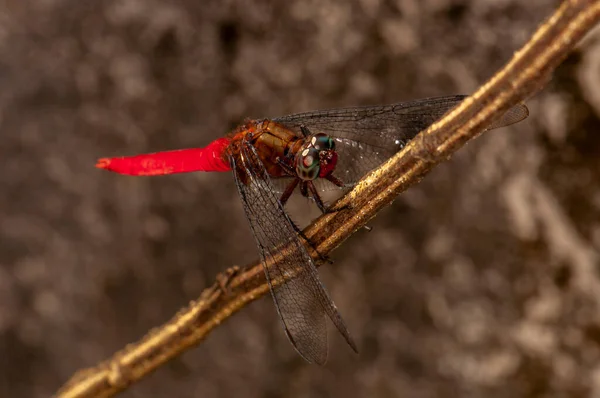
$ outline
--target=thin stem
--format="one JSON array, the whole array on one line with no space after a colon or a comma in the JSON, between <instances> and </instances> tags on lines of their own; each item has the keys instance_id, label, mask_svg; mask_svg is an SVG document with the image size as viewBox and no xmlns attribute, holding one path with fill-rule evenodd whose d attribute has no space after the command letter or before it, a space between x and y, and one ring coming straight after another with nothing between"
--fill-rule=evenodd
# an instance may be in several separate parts
<instances>
[{"instance_id":1,"label":"thin stem","mask_svg":"<svg viewBox=\"0 0 600 398\"><path fill-rule=\"evenodd\" d=\"M341 211L325 214L304 231L322 255L326 255L364 225L403 191L421 180L436 164L445 160L469 140L476 137L502 113L537 92L548 80L552 72L566 55L600 18L600 0L566 0L555 12L508 64L474 94L440 120L421 133L399 153L367 176L350 192L333 206ZM182 310L163 326L151 331L139 341L127 347L96 367L78 372L58 393L59 397L86 397L111 396L125 389L185 350L200 343L214 329L233 314L268 292L269 288L265 280L261 264L257 262L240 271L232 270L218 276L217 281L203 292L200 298ZM281 251L281 257L285 256L285 246Z\"/></svg>"}]
</instances>

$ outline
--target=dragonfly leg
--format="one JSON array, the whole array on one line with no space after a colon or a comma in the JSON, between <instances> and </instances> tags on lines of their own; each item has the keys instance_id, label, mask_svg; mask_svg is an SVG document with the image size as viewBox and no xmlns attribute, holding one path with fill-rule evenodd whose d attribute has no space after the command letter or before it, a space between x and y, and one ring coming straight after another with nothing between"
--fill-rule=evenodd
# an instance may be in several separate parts
<instances>
[{"instance_id":1,"label":"dragonfly leg","mask_svg":"<svg viewBox=\"0 0 600 398\"><path fill-rule=\"evenodd\" d=\"M308 128L304 125L301 125L300 128L301 131L304 136L304 137L308 137L312 134Z\"/></svg>"},{"instance_id":2,"label":"dragonfly leg","mask_svg":"<svg viewBox=\"0 0 600 398\"><path fill-rule=\"evenodd\" d=\"M300 191L303 197L308 197L308 192L307 181L302 181L300 185Z\"/></svg>"},{"instance_id":3,"label":"dragonfly leg","mask_svg":"<svg viewBox=\"0 0 600 398\"><path fill-rule=\"evenodd\" d=\"M317 189L311 181L306 181L306 185L310 191L311 196L323 214L328 214L337 213L338 211L351 209L352 207L349 203L339 208L335 209L330 209L326 207L319 194ZM303 195L308 197L308 192ZM340 183L342 181L338 180Z\"/></svg>"},{"instance_id":4,"label":"dragonfly leg","mask_svg":"<svg viewBox=\"0 0 600 398\"><path fill-rule=\"evenodd\" d=\"M290 197L300 180L296 178L287 186L285 190L282 194L280 198L280 202L283 207L286 203Z\"/></svg>"},{"instance_id":5,"label":"dragonfly leg","mask_svg":"<svg viewBox=\"0 0 600 398\"><path fill-rule=\"evenodd\" d=\"M335 185L340 188L346 188L348 187L343 181L332 174L329 175L325 177L328 181L329 181ZM352 208L351 204L347 204L339 208L334 211L333 210L329 210L329 212L333 212L341 210L347 210Z\"/></svg>"},{"instance_id":6,"label":"dragonfly leg","mask_svg":"<svg viewBox=\"0 0 600 398\"><path fill-rule=\"evenodd\" d=\"M314 200L317 206L321 211L324 214L335 212L336 211L331 211L327 209L318 192L312 181L302 181L300 188L301 193L304 197L311 198Z\"/></svg>"},{"instance_id":7,"label":"dragonfly leg","mask_svg":"<svg viewBox=\"0 0 600 398\"><path fill-rule=\"evenodd\" d=\"M324 215L330 212L326 207L312 181L306 181L306 185L310 191L310 193L315 202Z\"/></svg>"},{"instance_id":8,"label":"dragonfly leg","mask_svg":"<svg viewBox=\"0 0 600 398\"><path fill-rule=\"evenodd\" d=\"M332 174L330 174L324 178L331 182L335 185L340 188L345 188L346 186L343 181L338 178Z\"/></svg>"},{"instance_id":9,"label":"dragonfly leg","mask_svg":"<svg viewBox=\"0 0 600 398\"><path fill-rule=\"evenodd\" d=\"M333 261L328 257L321 254L313 244L312 242L296 224L292 221L291 224L294 229L298 235L304 239L310 247L318 256L320 260L321 261L326 262L333 265Z\"/></svg>"},{"instance_id":10,"label":"dragonfly leg","mask_svg":"<svg viewBox=\"0 0 600 398\"><path fill-rule=\"evenodd\" d=\"M277 157L276 160L278 164L286 173L287 174L291 176L296 176L296 173L293 167L288 164L281 159L282 158Z\"/></svg>"},{"instance_id":11,"label":"dragonfly leg","mask_svg":"<svg viewBox=\"0 0 600 398\"><path fill-rule=\"evenodd\" d=\"M343 181L336 177L332 174L331 174L324 178L333 183L335 185L341 188L347 187L346 186L343 182ZM352 204L347 204L336 210L332 210L328 209L328 212L333 212L341 210L347 210L352 208ZM372 227L366 225L362 228L369 232L372 231Z\"/></svg>"}]
</instances>

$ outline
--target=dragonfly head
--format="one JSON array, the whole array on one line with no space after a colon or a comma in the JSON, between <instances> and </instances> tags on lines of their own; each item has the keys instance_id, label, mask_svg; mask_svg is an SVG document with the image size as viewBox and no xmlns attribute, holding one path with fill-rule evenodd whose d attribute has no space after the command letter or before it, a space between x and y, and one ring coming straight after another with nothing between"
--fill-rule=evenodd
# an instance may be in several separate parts
<instances>
[{"instance_id":1,"label":"dragonfly head","mask_svg":"<svg viewBox=\"0 0 600 398\"><path fill-rule=\"evenodd\" d=\"M313 180L319 177L323 178L328 176L334 171L337 161L337 154L335 150L335 141L326 134L318 133L311 136L301 148L296 158L296 170L298 177L304 180Z\"/></svg>"}]
</instances>

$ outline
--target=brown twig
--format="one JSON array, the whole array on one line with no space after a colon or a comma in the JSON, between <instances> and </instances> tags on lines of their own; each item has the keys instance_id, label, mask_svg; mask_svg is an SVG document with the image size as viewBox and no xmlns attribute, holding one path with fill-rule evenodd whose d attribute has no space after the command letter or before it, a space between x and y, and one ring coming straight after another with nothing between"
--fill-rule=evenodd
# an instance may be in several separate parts
<instances>
[{"instance_id":1,"label":"brown twig","mask_svg":"<svg viewBox=\"0 0 600 398\"><path fill-rule=\"evenodd\" d=\"M474 94L412 141L406 148L365 178L335 205L343 211L325 215L313 223L305 232L321 254L325 255L338 246L354 232L366 224L380 209L389 204L403 191L423 178L435 164L445 160L469 140L479 135L493 120L511 107L532 95L544 85L557 65L577 43L600 19L600 0L570 0L563 3L504 68ZM59 397L88 397L111 396L143 378L149 373L190 347L195 346L223 321L249 303L264 295L269 289L260 263L255 263L242 270L232 269L219 276L216 283L204 291L201 296L164 325L148 333L142 340L127 347L96 367L80 371L57 393Z\"/></svg>"}]
</instances>

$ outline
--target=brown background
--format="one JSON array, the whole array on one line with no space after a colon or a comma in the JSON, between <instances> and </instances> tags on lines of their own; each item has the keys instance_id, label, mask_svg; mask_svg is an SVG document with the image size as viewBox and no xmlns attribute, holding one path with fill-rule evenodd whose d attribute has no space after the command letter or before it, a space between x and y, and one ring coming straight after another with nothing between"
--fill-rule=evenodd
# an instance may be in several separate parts
<instances>
[{"instance_id":1,"label":"brown background","mask_svg":"<svg viewBox=\"0 0 600 398\"><path fill-rule=\"evenodd\" d=\"M558 2L549 0L352 0L245 1L241 0L104 0L0 0L0 397L48 397L77 369L95 364L166 320L211 283L217 273L234 264L243 265L258 257L230 174L194 174L157 178L127 178L96 170L93 166L98 157L205 145L248 117L265 117L321 108L394 102L430 96L472 92L506 62ZM373 232L359 232L334 253L335 264L321 268L321 275L361 348L357 357L331 329L330 360L324 368L307 365L295 354L282 331L270 298L260 299L220 327L207 340L127 391L124 397L310 397L343 396L388 397L600 397L600 281L598 274L600 239L600 38L597 31L560 68L547 88L528 103L532 116L524 123L484 135L399 198L372 222Z\"/></svg>"}]
</instances>

